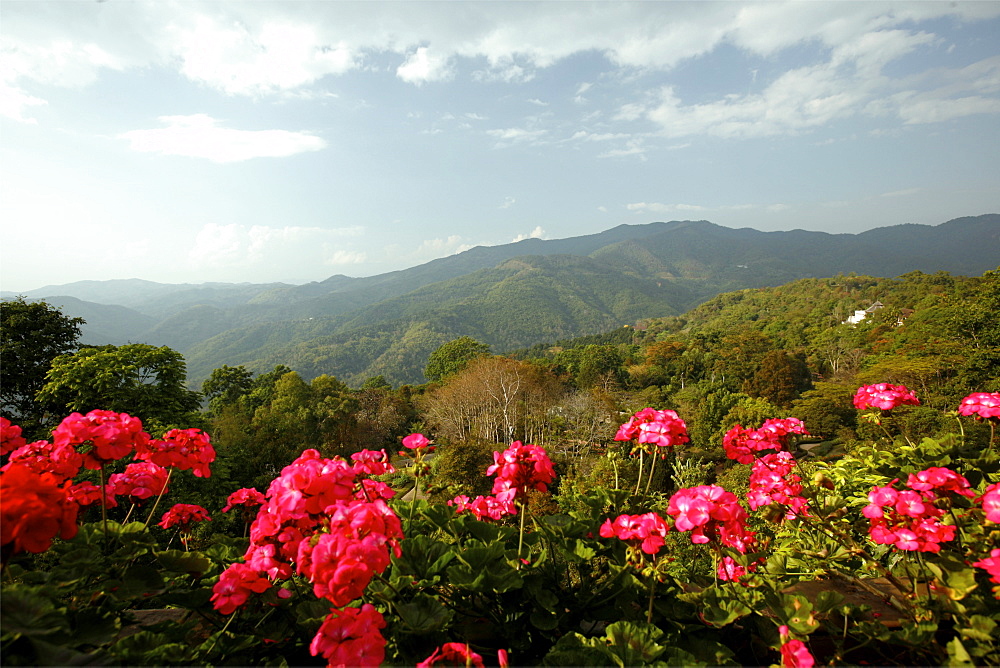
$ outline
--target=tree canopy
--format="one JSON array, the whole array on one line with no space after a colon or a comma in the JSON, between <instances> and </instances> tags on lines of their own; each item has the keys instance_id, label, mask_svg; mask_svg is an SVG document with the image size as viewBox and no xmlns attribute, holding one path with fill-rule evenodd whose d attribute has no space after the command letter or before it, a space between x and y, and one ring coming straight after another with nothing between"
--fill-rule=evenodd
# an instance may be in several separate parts
<instances>
[{"instance_id":1,"label":"tree canopy","mask_svg":"<svg viewBox=\"0 0 1000 668\"><path fill-rule=\"evenodd\" d=\"M0 387L0 409L6 416L17 419L23 428L34 427L42 418L42 407L37 403L36 396L46 383L46 375L54 358L72 351L76 348L83 319L67 317L56 307L44 301L27 301L21 296L13 300L0 302L0 368L3 372Z\"/></svg>"},{"instance_id":2,"label":"tree canopy","mask_svg":"<svg viewBox=\"0 0 1000 668\"><path fill-rule=\"evenodd\" d=\"M146 344L128 344L120 346L109 345L83 348L76 353L55 357L38 398L43 401L51 401L78 412L101 409L127 413L157 426L193 426L201 421L196 412L200 403L200 394L186 388L186 364L180 353L166 346L156 347Z\"/></svg>"}]
</instances>

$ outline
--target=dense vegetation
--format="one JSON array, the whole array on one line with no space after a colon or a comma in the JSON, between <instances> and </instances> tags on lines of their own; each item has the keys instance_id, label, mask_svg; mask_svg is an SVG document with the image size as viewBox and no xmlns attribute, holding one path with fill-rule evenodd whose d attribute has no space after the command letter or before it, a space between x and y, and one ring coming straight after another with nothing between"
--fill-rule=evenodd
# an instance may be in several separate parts
<instances>
[{"instance_id":1,"label":"dense vegetation","mask_svg":"<svg viewBox=\"0 0 1000 668\"><path fill-rule=\"evenodd\" d=\"M682 315L503 356L469 336L441 344L424 360L433 383L395 387L378 375L354 389L328 374L308 379L285 365L260 374L241 366L219 366L202 385L203 410L195 410L183 382L184 360L168 348L137 345L86 347L61 355L40 337L34 343L53 357L41 392L43 423L18 435L4 423L4 500L4 596L0 633L5 664L303 664L317 661L411 665L427 657L510 661L514 665L748 665L879 664L994 665L1000 660L996 631L1000 610L1000 462L995 426L1000 420L1000 269L975 278L913 272L895 279L841 276L723 294ZM133 420L114 413L61 416L109 405L165 432L162 441L141 436ZM51 468L76 461L78 470L63 474L83 486L71 507ZM121 505L101 511L95 503L109 480ZM25 523L30 513L45 514L46 522ZM76 512L92 515L77 530Z\"/></svg>"},{"instance_id":2,"label":"dense vegetation","mask_svg":"<svg viewBox=\"0 0 1000 668\"><path fill-rule=\"evenodd\" d=\"M594 235L555 240L532 239L494 247L480 247L402 271L364 278L338 276L301 286L204 284L170 286L140 281L87 282L31 292L30 297L49 297L68 314L86 319L83 341L94 345L138 343L171 347L185 356L193 388L220 366L243 366L260 375L283 363L306 379L331 374L355 389L370 377L382 375L393 385L422 383L425 359L442 344L467 335L502 353L548 341L599 334L649 318L678 315L722 292L779 285L801 278L853 273L892 276L915 270L977 275L1000 263L1000 215L985 215L932 226L910 225L882 228L855 235L798 231L765 233L747 229L733 230L702 221L625 225Z\"/></svg>"}]
</instances>

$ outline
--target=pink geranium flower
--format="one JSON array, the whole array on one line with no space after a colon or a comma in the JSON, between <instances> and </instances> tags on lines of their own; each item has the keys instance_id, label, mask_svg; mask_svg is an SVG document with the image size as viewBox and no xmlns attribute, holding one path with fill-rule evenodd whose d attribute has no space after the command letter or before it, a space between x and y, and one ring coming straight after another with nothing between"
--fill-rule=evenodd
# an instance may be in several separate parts
<instances>
[{"instance_id":1,"label":"pink geranium flower","mask_svg":"<svg viewBox=\"0 0 1000 668\"><path fill-rule=\"evenodd\" d=\"M963 399L960 403L958 410L959 414L967 416L974 416L978 420L988 419L992 418L996 419L1000 419L1000 393L973 393Z\"/></svg>"},{"instance_id":2,"label":"pink geranium flower","mask_svg":"<svg viewBox=\"0 0 1000 668\"><path fill-rule=\"evenodd\" d=\"M919 405L919 401L914 393L902 385L893 385L886 383L861 386L857 391L853 399L854 406L858 409L876 408L882 410L890 410L901 405Z\"/></svg>"}]
</instances>

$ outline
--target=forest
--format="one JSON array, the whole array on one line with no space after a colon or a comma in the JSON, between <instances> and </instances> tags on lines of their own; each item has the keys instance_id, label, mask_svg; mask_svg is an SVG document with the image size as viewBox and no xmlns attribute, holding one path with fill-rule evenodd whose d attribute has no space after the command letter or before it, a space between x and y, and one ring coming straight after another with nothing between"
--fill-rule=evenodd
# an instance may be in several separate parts
<instances>
[{"instance_id":1,"label":"forest","mask_svg":"<svg viewBox=\"0 0 1000 668\"><path fill-rule=\"evenodd\" d=\"M2 302L2 415L20 430L17 443L57 441L67 415L109 411L138 418L148 434L205 433L212 439L211 475L177 475L154 496L164 509L181 500L212 511L213 519L181 531L182 550L156 547L175 534L128 521L154 503L150 495L91 513L87 539L96 546L112 533L133 564L160 564L122 577L129 587L150 589L160 608L184 609L183 596L194 596L199 617L184 616L183 632L200 640L186 650L174 631L155 625L119 635L147 605L113 595L96 605L109 628L83 628L88 606L67 592L76 588L99 599L93 563L69 548L14 554L5 534L2 648L11 664L57 663L95 655L113 663L294 663L362 656L309 638L330 623L329 604L358 616L377 609L391 621L379 662L412 665L435 650L436 662L457 651L461 663L510 661L512 665L763 664L862 663L992 663L1000 659L993 635L1000 611L990 591L974 593L977 575L960 553L925 564L931 579L916 574L917 561L895 556L884 545L861 547L844 517L874 503L868 495L919 472L951 465L987 497L998 478L996 418L970 420L955 411L970 394L1000 394L1000 269L971 277L913 272L893 278L841 275L723 293L678 316L651 317L592 336L556 340L498 354L472 335L453 338L420 360L400 359L398 364L422 366L426 383L398 385L377 374L352 387L331 374L302 375L280 360L266 373L228 364L213 370L197 392L187 387L186 359L167 345L79 345L80 322L45 302L13 300ZM389 570L342 601L320 587L311 599L270 588L278 580L319 577L306 567L261 581L255 615L268 623L214 621L208 594L231 573L221 564L243 557L251 514L217 514L239 489L270 494L295 466L352 461L361 452L382 454L358 489L377 484L397 517ZM773 442L796 466L799 491L808 499L818 533L754 520L758 544L769 541L771 552L725 544L710 552L678 533L683 523L672 509L687 490L718 489L745 499L758 469L732 453L737 437L758 438L767 425L781 427ZM802 583L842 578L860 567L874 579L914 589L882 596L892 609L874 614L878 600L845 601L826 590L802 595ZM974 493L962 486L948 526L961 525L965 542L1000 547L994 519L962 524ZM914 398L868 415L859 410L858 389L881 384L911 392ZM81 472L77 479L98 487L135 465L120 459ZM631 442L649 420L673 426L659 450ZM535 461L532 482L510 483L510 503L497 486L515 462ZM673 530L648 528L656 512L676 518ZM639 535L661 537L655 549L621 544ZM33 612L12 616L8 600L24 601ZM4 470L26 457L4 447ZM529 599L522 615L503 610L521 597ZM939 598L927 593L928 586L962 591ZM749 585L722 590L745 574ZM583 583L593 588L593 599L581 599ZM73 564L88 576L64 575ZM477 569L497 569L485 582ZM511 342L521 324L510 320ZM875 588L860 577L862 594Z\"/></svg>"}]
</instances>

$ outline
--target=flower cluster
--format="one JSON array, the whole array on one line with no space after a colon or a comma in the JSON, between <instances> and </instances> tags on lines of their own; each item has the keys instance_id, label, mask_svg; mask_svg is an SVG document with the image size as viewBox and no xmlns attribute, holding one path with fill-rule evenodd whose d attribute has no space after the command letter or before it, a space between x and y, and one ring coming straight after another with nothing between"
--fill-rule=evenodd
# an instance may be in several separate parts
<instances>
[{"instance_id":1,"label":"flower cluster","mask_svg":"<svg viewBox=\"0 0 1000 668\"><path fill-rule=\"evenodd\" d=\"M649 555L655 555L664 544L666 534L670 527L658 514L650 512L639 515L632 515L624 514L617 517L614 521L607 519L600 529L600 535L605 538L616 537L639 549Z\"/></svg>"},{"instance_id":2,"label":"flower cluster","mask_svg":"<svg viewBox=\"0 0 1000 668\"><path fill-rule=\"evenodd\" d=\"M740 504L735 494L715 485L703 485L695 487L679 489L669 500L667 512L674 520L674 528L680 531L692 531L691 543L707 543L714 539L721 543L744 553L753 541L753 533L746 528L747 513Z\"/></svg>"},{"instance_id":3,"label":"flower cluster","mask_svg":"<svg viewBox=\"0 0 1000 668\"><path fill-rule=\"evenodd\" d=\"M497 474L492 491L496 495L513 489L515 499L522 499L529 489L545 492L556 476L552 463L544 449L539 446L516 441L502 453L494 451L494 463L486 471L487 475Z\"/></svg>"},{"instance_id":4,"label":"flower cluster","mask_svg":"<svg viewBox=\"0 0 1000 668\"><path fill-rule=\"evenodd\" d=\"M380 632L386 625L384 618L371 604L364 604L360 608L352 607L332 611L325 619L310 645L312 656L322 655L330 666L379 666L383 663L385 642Z\"/></svg>"},{"instance_id":5,"label":"flower cluster","mask_svg":"<svg viewBox=\"0 0 1000 668\"><path fill-rule=\"evenodd\" d=\"M451 642L445 644L438 648L426 659L416 664L416 668L429 668L434 665L461 666L480 668L486 668L481 655L471 650L468 644L464 643Z\"/></svg>"},{"instance_id":6,"label":"flower cluster","mask_svg":"<svg viewBox=\"0 0 1000 668\"><path fill-rule=\"evenodd\" d=\"M973 393L963 399L958 408L958 413L965 416L975 416L977 420L981 420L993 418L1000 419L1000 393Z\"/></svg>"},{"instance_id":7,"label":"flower cluster","mask_svg":"<svg viewBox=\"0 0 1000 668\"><path fill-rule=\"evenodd\" d=\"M66 446L59 448L49 441L39 440L22 446L10 453L7 466L15 463L25 466L38 473L50 473L63 480L71 479L79 473L80 467L80 457L73 449Z\"/></svg>"},{"instance_id":8,"label":"flower cluster","mask_svg":"<svg viewBox=\"0 0 1000 668\"><path fill-rule=\"evenodd\" d=\"M227 505L220 510L225 514L235 506L241 506L245 510L265 504L265 496L255 488L241 488L227 497Z\"/></svg>"},{"instance_id":9,"label":"flower cluster","mask_svg":"<svg viewBox=\"0 0 1000 668\"><path fill-rule=\"evenodd\" d=\"M369 475L383 475L388 473L392 473L396 470L392 465L386 452L384 449L378 451L366 450L352 454L351 458L354 463L354 467L357 472Z\"/></svg>"},{"instance_id":10,"label":"flower cluster","mask_svg":"<svg viewBox=\"0 0 1000 668\"><path fill-rule=\"evenodd\" d=\"M524 499L529 489L545 492L555 477L555 471L545 450L539 446L515 441L504 453L494 452L494 463L485 470L487 475L497 474L490 496L479 496L471 501L467 495L458 495L447 503L455 508L457 513L472 512L478 520L492 519L497 520L507 516L517 514L516 501Z\"/></svg>"},{"instance_id":11,"label":"flower cluster","mask_svg":"<svg viewBox=\"0 0 1000 668\"><path fill-rule=\"evenodd\" d=\"M797 516L807 514L808 501L801 496L802 490L801 477L791 472L795 465L795 458L788 452L782 451L775 453L771 453L754 460L749 482L748 503L752 510L774 503L781 504L786 507L785 519L792 519Z\"/></svg>"},{"instance_id":12,"label":"flower cluster","mask_svg":"<svg viewBox=\"0 0 1000 668\"><path fill-rule=\"evenodd\" d=\"M655 410L651 408L645 408L634 414L626 423L622 424L615 436L615 440L624 441L635 440L641 444L650 444L657 447L672 447L688 442L687 426L674 410Z\"/></svg>"},{"instance_id":13,"label":"flower cluster","mask_svg":"<svg viewBox=\"0 0 1000 668\"><path fill-rule=\"evenodd\" d=\"M753 460L756 453L767 450L780 451L787 447L789 435L810 435L802 421L797 418L783 418L781 419L768 419L756 430L745 429L739 424L734 425L724 436L723 444L727 457L735 460L742 464L750 464Z\"/></svg>"},{"instance_id":14,"label":"flower cluster","mask_svg":"<svg viewBox=\"0 0 1000 668\"><path fill-rule=\"evenodd\" d=\"M271 581L264 577L250 565L243 563L234 563L221 573L218 583L213 588L211 600L216 610L225 615L231 614L244 605L254 593L261 594L272 586Z\"/></svg>"},{"instance_id":15,"label":"flower cluster","mask_svg":"<svg viewBox=\"0 0 1000 668\"><path fill-rule=\"evenodd\" d=\"M498 520L506 516L518 514L513 499L513 489L507 492L503 492L495 496L485 496L481 495L470 501L469 497L465 495L459 495L446 503L456 508L456 513L471 512L478 520Z\"/></svg>"},{"instance_id":16,"label":"flower cluster","mask_svg":"<svg viewBox=\"0 0 1000 668\"><path fill-rule=\"evenodd\" d=\"M106 463L120 459L135 451L143 452L150 440L149 435L144 431L140 420L127 414L104 410L94 410L84 415L75 412L65 418L53 432L53 443L59 454L75 454L73 463L88 469L99 469Z\"/></svg>"},{"instance_id":17,"label":"flower cluster","mask_svg":"<svg viewBox=\"0 0 1000 668\"><path fill-rule=\"evenodd\" d=\"M915 394L903 385L894 385L886 383L879 383L860 387L853 398L853 404L859 410L874 408L882 410L890 410L902 405L920 405L919 401Z\"/></svg>"},{"instance_id":18,"label":"flower cluster","mask_svg":"<svg viewBox=\"0 0 1000 668\"><path fill-rule=\"evenodd\" d=\"M7 418L0 417L0 455L5 455L26 445L26 441L22 436L22 430L20 426L12 424Z\"/></svg>"},{"instance_id":19,"label":"flower cluster","mask_svg":"<svg viewBox=\"0 0 1000 668\"><path fill-rule=\"evenodd\" d=\"M869 503L861 513L870 520L869 534L874 543L894 545L899 549L907 551L940 552L940 543L953 540L956 530L956 526L942 524L940 518L947 512L936 503L948 492L967 497L976 496L965 478L947 469L939 467L933 467L915 474L910 474L908 482L909 490L898 490L893 486L898 480L882 487L875 486L868 495Z\"/></svg>"},{"instance_id":20,"label":"flower cluster","mask_svg":"<svg viewBox=\"0 0 1000 668\"><path fill-rule=\"evenodd\" d=\"M110 484L100 488L89 481L83 481L69 486L66 490L66 497L81 507L89 506L100 503L104 504L108 508L117 507L117 501Z\"/></svg>"},{"instance_id":21,"label":"flower cluster","mask_svg":"<svg viewBox=\"0 0 1000 668\"><path fill-rule=\"evenodd\" d=\"M0 476L0 497L3 501L0 511L0 541L5 561L8 556L23 551L39 553L48 549L54 537L69 539L76 535L78 528L76 522L79 506L67 497L66 488L68 484L61 478L51 473L36 471L25 465L8 463Z\"/></svg>"},{"instance_id":22,"label":"flower cluster","mask_svg":"<svg viewBox=\"0 0 1000 668\"><path fill-rule=\"evenodd\" d=\"M192 523L211 520L206 509L200 506L193 504L175 504L172 508L165 513L159 523L160 528L168 529L177 526L182 533L190 533Z\"/></svg>"},{"instance_id":23,"label":"flower cluster","mask_svg":"<svg viewBox=\"0 0 1000 668\"><path fill-rule=\"evenodd\" d=\"M399 542L403 537L400 521L386 503L390 490L384 485L367 485L368 480L361 478L370 470L382 470L376 463L385 460L385 453L360 452L353 466L342 459L324 459L316 450L307 449L272 482L250 530L250 545L244 557L246 564L233 564L214 588L213 603L218 611L228 614L247 601L251 592L263 591L260 579L288 579L296 572L310 580L315 594L338 607L345 606L361 595L373 577L388 567L392 554L400 555ZM385 625L380 615L368 606L331 611L312 644L313 655L322 654L333 664L364 665L381 662L384 641L376 630ZM253 498L249 492L241 497Z\"/></svg>"},{"instance_id":24,"label":"flower cluster","mask_svg":"<svg viewBox=\"0 0 1000 668\"><path fill-rule=\"evenodd\" d=\"M146 460L165 468L171 467L181 470L192 470L195 476L208 478L211 474L209 466L215 459L216 453L208 435L201 430L193 429L171 429L165 433L162 440L152 440L138 450L137 459Z\"/></svg>"},{"instance_id":25,"label":"flower cluster","mask_svg":"<svg viewBox=\"0 0 1000 668\"><path fill-rule=\"evenodd\" d=\"M126 467L124 472L111 475L108 482L108 486L114 495L131 497L132 501L143 500L166 493L169 474L167 470L154 463L147 462L131 463Z\"/></svg>"}]
</instances>

